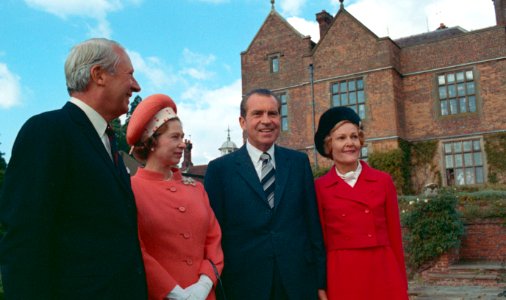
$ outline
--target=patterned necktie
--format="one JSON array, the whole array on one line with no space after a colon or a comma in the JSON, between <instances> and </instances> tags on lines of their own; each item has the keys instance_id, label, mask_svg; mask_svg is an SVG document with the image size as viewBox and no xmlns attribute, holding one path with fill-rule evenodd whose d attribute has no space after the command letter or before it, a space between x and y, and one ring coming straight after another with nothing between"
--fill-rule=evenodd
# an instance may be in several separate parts
<instances>
[{"instance_id":1,"label":"patterned necktie","mask_svg":"<svg viewBox=\"0 0 506 300\"><path fill-rule=\"evenodd\" d=\"M273 164L272 164L270 155L265 152L259 157L262 161L261 178L261 182L269 205L272 209L274 206L274 202L275 180L275 170Z\"/></svg>"},{"instance_id":2,"label":"patterned necktie","mask_svg":"<svg viewBox=\"0 0 506 300\"><path fill-rule=\"evenodd\" d=\"M111 152L112 158L116 167L118 166L118 158L119 154L118 152L116 140L115 133L111 126L108 124L106 129L106 133L108 137L111 149Z\"/></svg>"}]
</instances>

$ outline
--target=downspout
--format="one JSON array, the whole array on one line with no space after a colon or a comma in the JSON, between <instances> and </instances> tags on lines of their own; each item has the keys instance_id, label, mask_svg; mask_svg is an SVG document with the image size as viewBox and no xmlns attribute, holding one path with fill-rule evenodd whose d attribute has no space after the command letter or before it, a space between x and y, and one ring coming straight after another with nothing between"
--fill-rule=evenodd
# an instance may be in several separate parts
<instances>
[{"instance_id":1,"label":"downspout","mask_svg":"<svg viewBox=\"0 0 506 300\"><path fill-rule=\"evenodd\" d=\"M314 86L314 71L313 64L309 64L310 86L311 91L312 111L312 135L314 138L315 132L316 134L315 115L315 107ZM318 166L318 160L316 148L313 144L314 164L316 171L319 167Z\"/></svg>"}]
</instances>

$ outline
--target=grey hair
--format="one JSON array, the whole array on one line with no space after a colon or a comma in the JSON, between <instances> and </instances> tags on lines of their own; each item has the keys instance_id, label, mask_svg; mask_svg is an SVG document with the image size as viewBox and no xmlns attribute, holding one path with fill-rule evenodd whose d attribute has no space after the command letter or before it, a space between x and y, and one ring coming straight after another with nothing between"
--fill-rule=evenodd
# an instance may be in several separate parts
<instances>
[{"instance_id":1,"label":"grey hair","mask_svg":"<svg viewBox=\"0 0 506 300\"><path fill-rule=\"evenodd\" d=\"M74 92L84 91L89 83L91 75L90 71L93 66L98 65L110 73L114 73L117 65L119 63L120 57L118 53L114 51L116 46L117 48L124 49L120 44L114 41L103 38L92 38L74 46L71 50L66 60L64 68L65 72L67 89L70 96Z\"/></svg>"}]
</instances>

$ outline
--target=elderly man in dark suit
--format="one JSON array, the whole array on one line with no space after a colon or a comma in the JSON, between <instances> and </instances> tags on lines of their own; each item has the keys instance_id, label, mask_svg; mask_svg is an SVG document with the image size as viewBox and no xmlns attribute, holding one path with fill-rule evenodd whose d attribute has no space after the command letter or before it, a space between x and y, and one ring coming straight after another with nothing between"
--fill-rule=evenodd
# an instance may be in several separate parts
<instances>
[{"instance_id":1,"label":"elderly man in dark suit","mask_svg":"<svg viewBox=\"0 0 506 300\"><path fill-rule=\"evenodd\" d=\"M145 275L137 233L136 209L128 175L124 165L115 148L115 141L107 123L128 111L129 98L141 88L133 76L133 68L127 53L118 43L105 39L91 39L75 46L71 51L65 63L65 72L70 99L61 109L40 114L29 119L20 130L13 148L0 198L0 221L5 231L0 243L0 263L6 299L52 299L128 299L135 300L147 298Z\"/></svg>"},{"instance_id":2,"label":"elderly man in dark suit","mask_svg":"<svg viewBox=\"0 0 506 300\"><path fill-rule=\"evenodd\" d=\"M280 101L270 90L258 89L246 94L241 103L240 125L247 134L247 143L237 151L209 162L205 178L205 186L213 209L222 229L222 245L225 257L225 264L222 280L227 300L281 300L285 299L296 300L326 299L325 292L325 255L316 202L312 175L307 155L275 145L280 129Z\"/></svg>"}]
</instances>

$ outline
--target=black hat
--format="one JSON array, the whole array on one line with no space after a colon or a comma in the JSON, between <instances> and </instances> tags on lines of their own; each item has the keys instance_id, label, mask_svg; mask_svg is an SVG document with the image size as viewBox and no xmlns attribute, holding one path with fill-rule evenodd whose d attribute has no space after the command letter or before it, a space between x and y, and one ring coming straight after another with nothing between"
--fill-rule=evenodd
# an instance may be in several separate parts
<instances>
[{"instance_id":1,"label":"black hat","mask_svg":"<svg viewBox=\"0 0 506 300\"><path fill-rule=\"evenodd\" d=\"M361 120L357 113L352 109L348 107L341 106L339 107L333 107L324 112L321 116L319 122L317 131L314 137L315 146L319 153L323 156L328 157L324 149L324 141L325 137L329 134L336 124L342 121L348 121L356 125L360 128L361 124Z\"/></svg>"}]
</instances>

